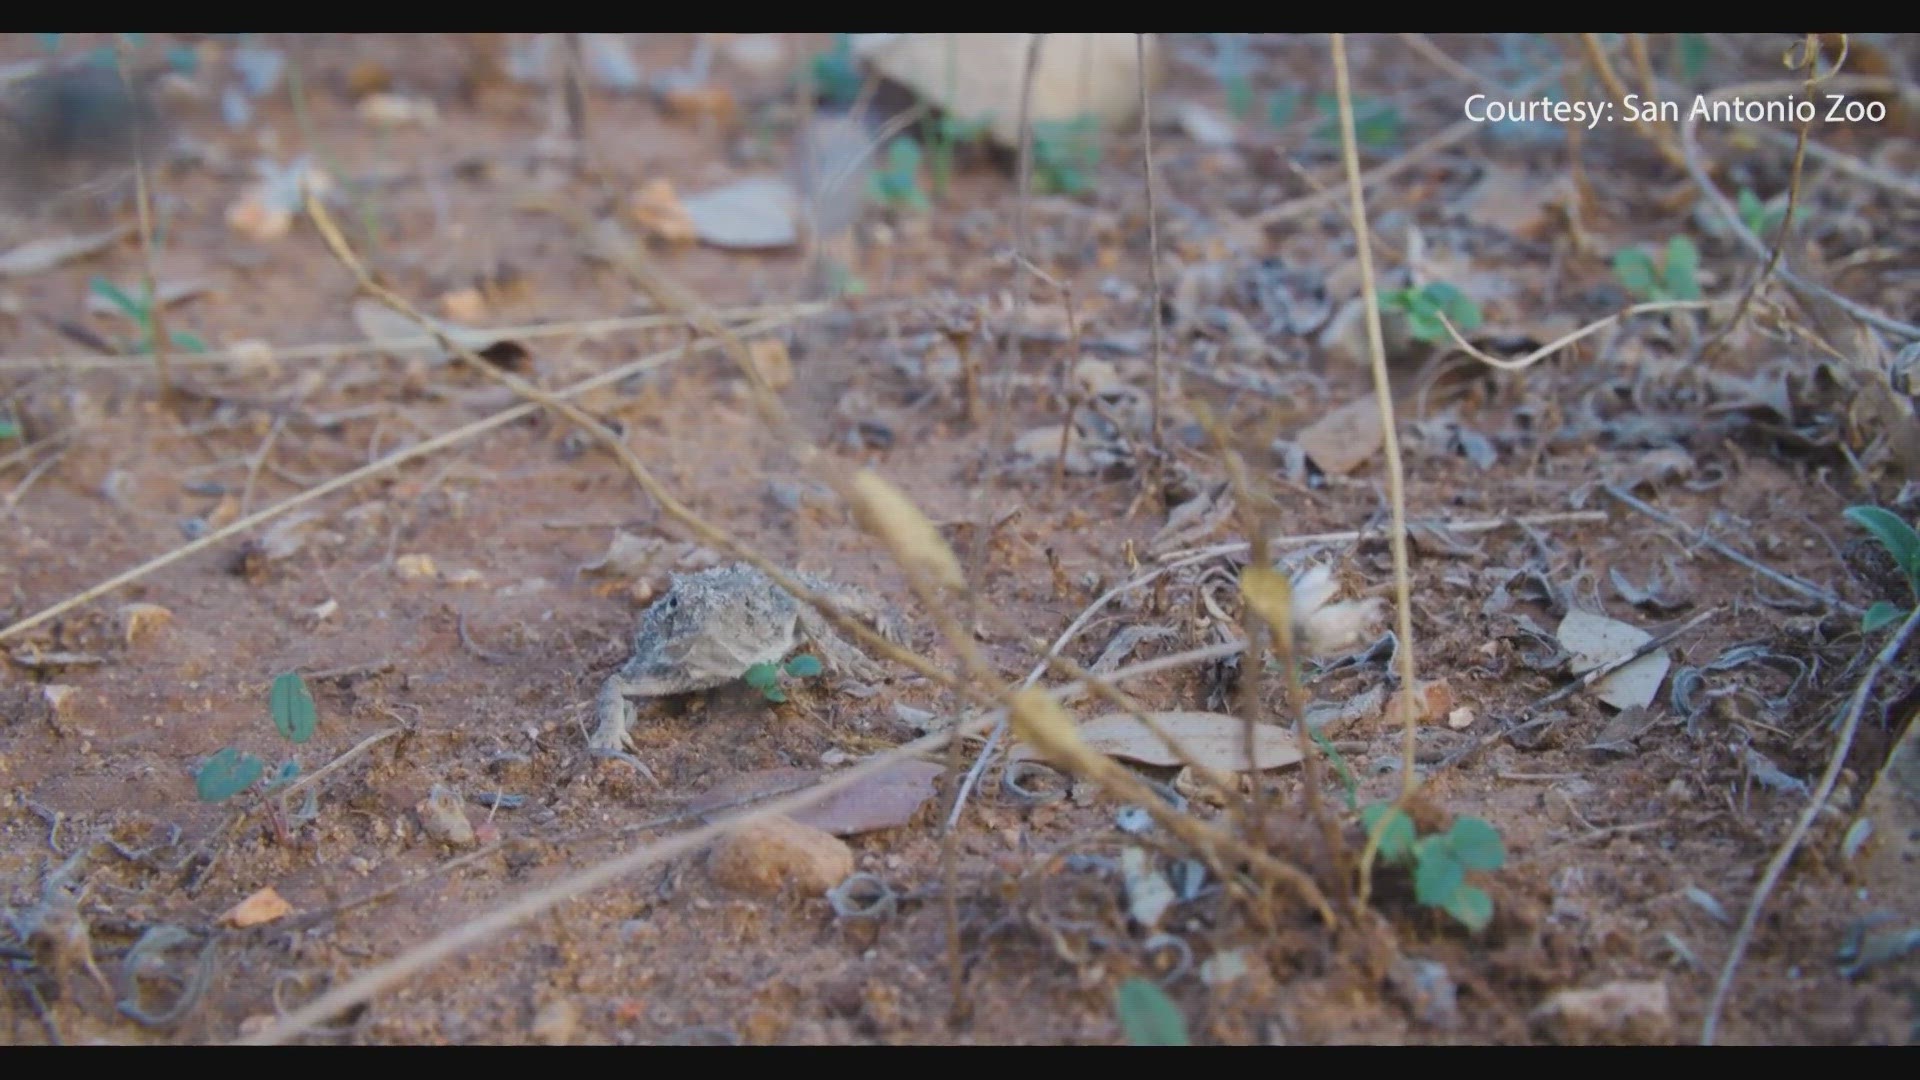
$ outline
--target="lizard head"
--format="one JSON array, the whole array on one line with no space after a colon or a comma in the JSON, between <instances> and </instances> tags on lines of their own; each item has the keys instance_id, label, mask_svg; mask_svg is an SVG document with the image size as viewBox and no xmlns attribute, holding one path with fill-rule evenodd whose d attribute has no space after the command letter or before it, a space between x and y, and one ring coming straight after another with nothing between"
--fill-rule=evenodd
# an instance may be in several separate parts
<instances>
[{"instance_id":1,"label":"lizard head","mask_svg":"<svg viewBox=\"0 0 1920 1080\"><path fill-rule=\"evenodd\" d=\"M793 642L794 603L753 569L738 565L672 576L670 589L644 612L635 640L633 656L622 674L634 694L661 696L714 687L741 677L753 663L778 661Z\"/></svg>"}]
</instances>

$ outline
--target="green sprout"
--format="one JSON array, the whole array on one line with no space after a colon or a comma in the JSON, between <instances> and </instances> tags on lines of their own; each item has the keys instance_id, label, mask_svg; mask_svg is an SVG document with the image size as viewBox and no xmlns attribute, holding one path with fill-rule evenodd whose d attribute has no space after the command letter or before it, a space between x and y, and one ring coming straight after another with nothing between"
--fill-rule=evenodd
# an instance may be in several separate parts
<instances>
[{"instance_id":1,"label":"green sprout","mask_svg":"<svg viewBox=\"0 0 1920 1080\"><path fill-rule=\"evenodd\" d=\"M1466 882L1467 871L1497 871L1505 862L1503 842L1494 827L1479 818L1458 818L1447 832L1418 837L1412 819L1390 803L1376 803L1365 808L1360 816L1370 835L1379 832L1379 853L1388 863L1412 864L1416 900L1423 905L1443 910L1474 932L1482 930L1491 920L1494 905L1485 891Z\"/></svg>"},{"instance_id":2,"label":"green sprout","mask_svg":"<svg viewBox=\"0 0 1920 1080\"><path fill-rule=\"evenodd\" d=\"M196 791L202 802L220 803L253 786L263 775L266 767L260 757L226 746L204 761L195 775ZM296 745L306 743L312 736L318 721L312 696L298 673L286 673L274 679L269 696L269 711L271 720L282 736ZM270 792L283 788L297 778L301 770L297 759L289 759L277 769L264 789Z\"/></svg>"},{"instance_id":3,"label":"green sprout","mask_svg":"<svg viewBox=\"0 0 1920 1080\"><path fill-rule=\"evenodd\" d=\"M1147 979L1136 977L1127 980L1116 990L1115 1009L1129 1044L1136 1046L1189 1046L1190 1041L1185 1020L1178 1008L1158 985Z\"/></svg>"},{"instance_id":4,"label":"green sprout","mask_svg":"<svg viewBox=\"0 0 1920 1080\"><path fill-rule=\"evenodd\" d=\"M1349 811L1357 809L1358 780L1343 756L1322 731L1317 728L1310 728L1310 737L1318 748L1326 755L1333 765L1343 790L1343 797Z\"/></svg>"},{"instance_id":5,"label":"green sprout","mask_svg":"<svg viewBox=\"0 0 1920 1080\"><path fill-rule=\"evenodd\" d=\"M1633 295L1647 301L1698 300L1702 296L1697 280L1699 252L1692 240L1684 235L1674 235L1668 242L1663 265L1657 269L1650 255L1637 248L1625 248L1615 254L1613 268L1619 281Z\"/></svg>"},{"instance_id":6,"label":"green sprout","mask_svg":"<svg viewBox=\"0 0 1920 1080\"><path fill-rule=\"evenodd\" d=\"M1377 150L1390 149L1399 143L1401 136L1401 120L1397 108L1389 103L1356 98L1353 103L1355 138L1361 146ZM1324 140L1336 141L1340 138L1338 122L1338 98L1331 94L1321 94L1316 97L1317 112L1328 119L1316 130L1316 136Z\"/></svg>"},{"instance_id":7,"label":"green sprout","mask_svg":"<svg viewBox=\"0 0 1920 1080\"><path fill-rule=\"evenodd\" d=\"M1275 127L1283 127L1291 121L1297 112L1302 99L1302 93L1296 88L1287 88L1274 92L1269 98L1267 112L1268 122Z\"/></svg>"},{"instance_id":8,"label":"green sprout","mask_svg":"<svg viewBox=\"0 0 1920 1080\"><path fill-rule=\"evenodd\" d=\"M1071 195L1083 192L1091 186L1090 174L1098 165L1100 158L1097 119L1088 113L1069 121L1041 121L1033 124L1032 170L1035 187L1045 193Z\"/></svg>"},{"instance_id":9,"label":"green sprout","mask_svg":"<svg viewBox=\"0 0 1920 1080\"><path fill-rule=\"evenodd\" d=\"M1681 82L1691 84L1696 83L1702 75L1711 50L1706 34L1696 33L1678 34L1675 49L1675 56Z\"/></svg>"},{"instance_id":10,"label":"green sprout","mask_svg":"<svg viewBox=\"0 0 1920 1080\"><path fill-rule=\"evenodd\" d=\"M1764 240L1774 235L1779 229L1785 217L1785 206L1767 207L1749 188L1742 188L1739 193L1737 203L1738 214L1742 222L1751 233ZM1806 218L1806 208L1796 208L1792 220L1797 224Z\"/></svg>"},{"instance_id":11,"label":"green sprout","mask_svg":"<svg viewBox=\"0 0 1920 1080\"><path fill-rule=\"evenodd\" d=\"M1412 335L1418 340L1431 344L1442 344L1450 339L1440 315L1462 332L1469 332L1481 326L1482 314L1478 306L1459 289L1447 283L1434 282L1417 289L1411 288L1382 292L1379 299L1383 309L1401 311L1406 315Z\"/></svg>"},{"instance_id":12,"label":"green sprout","mask_svg":"<svg viewBox=\"0 0 1920 1080\"><path fill-rule=\"evenodd\" d=\"M1252 113L1256 100L1255 93L1250 79L1243 73L1236 73L1224 77L1223 82L1229 110L1236 119L1244 119Z\"/></svg>"},{"instance_id":13,"label":"green sprout","mask_svg":"<svg viewBox=\"0 0 1920 1080\"><path fill-rule=\"evenodd\" d=\"M1867 530L1889 554L1905 577L1912 597L1920 598L1920 535L1905 521L1883 508L1869 505L1849 507L1844 513L1849 520ZM1865 613L1862 620L1862 633L1869 633L1907 618L1909 611L1883 599L1874 603Z\"/></svg>"},{"instance_id":14,"label":"green sprout","mask_svg":"<svg viewBox=\"0 0 1920 1080\"><path fill-rule=\"evenodd\" d=\"M895 140L889 147L885 166L868 174L868 197L890 208L923 211L931 207L926 194L922 189L920 179L921 149L915 139L903 137Z\"/></svg>"},{"instance_id":15,"label":"green sprout","mask_svg":"<svg viewBox=\"0 0 1920 1080\"><path fill-rule=\"evenodd\" d=\"M857 98L863 82L852 48L851 33L840 33L835 35L834 45L828 50L815 55L812 59L807 75L811 84L828 104L838 107L850 106Z\"/></svg>"},{"instance_id":16,"label":"green sprout","mask_svg":"<svg viewBox=\"0 0 1920 1080\"><path fill-rule=\"evenodd\" d=\"M10 420L0 420L0 439L19 439L21 435L21 430L17 422Z\"/></svg>"},{"instance_id":17,"label":"green sprout","mask_svg":"<svg viewBox=\"0 0 1920 1080\"><path fill-rule=\"evenodd\" d=\"M134 342L123 343L123 351L136 354L147 354L154 351L155 338L154 315L155 303L151 293L143 289L138 300L106 278L96 276L90 280L90 291L108 301L136 324L140 331L140 338ZM186 332L173 332L169 336L174 346L190 352L203 353L207 351L206 343L196 335Z\"/></svg>"},{"instance_id":18,"label":"green sprout","mask_svg":"<svg viewBox=\"0 0 1920 1080\"><path fill-rule=\"evenodd\" d=\"M799 654L786 661L784 665L765 663L756 664L747 669L742 678L747 685L761 692L767 701L777 704L787 702L787 696L781 684L783 676L799 679L813 678L821 674L823 666L819 659L809 654Z\"/></svg>"}]
</instances>

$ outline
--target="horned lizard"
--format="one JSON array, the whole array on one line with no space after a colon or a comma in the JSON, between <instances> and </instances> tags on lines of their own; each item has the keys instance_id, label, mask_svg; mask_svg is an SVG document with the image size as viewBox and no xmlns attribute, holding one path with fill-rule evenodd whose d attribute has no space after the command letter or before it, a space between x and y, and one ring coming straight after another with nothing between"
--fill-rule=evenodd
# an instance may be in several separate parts
<instances>
[{"instance_id":1,"label":"horned lizard","mask_svg":"<svg viewBox=\"0 0 1920 1080\"><path fill-rule=\"evenodd\" d=\"M684 575L673 574L668 591L643 612L630 660L604 683L596 702L598 727L588 742L594 753L638 762L623 751L631 747L629 730L636 711L629 699L671 696L714 688L739 679L755 664L780 662L802 644L818 654L827 672L865 679L879 679L884 669L840 635L816 610L785 592L761 571L743 562ZM892 641L900 640L899 620L885 604L862 591L804 572L795 579Z\"/></svg>"}]
</instances>

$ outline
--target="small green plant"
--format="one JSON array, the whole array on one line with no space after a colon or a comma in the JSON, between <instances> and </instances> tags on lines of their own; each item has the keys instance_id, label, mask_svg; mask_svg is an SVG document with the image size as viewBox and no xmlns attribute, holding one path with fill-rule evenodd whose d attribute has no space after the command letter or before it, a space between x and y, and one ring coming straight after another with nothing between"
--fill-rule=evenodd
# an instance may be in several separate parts
<instances>
[{"instance_id":1,"label":"small green plant","mask_svg":"<svg viewBox=\"0 0 1920 1080\"><path fill-rule=\"evenodd\" d=\"M1314 743L1331 762L1342 785L1344 801L1349 811L1357 810L1358 780L1343 756L1322 731L1316 728L1310 728L1310 735Z\"/></svg>"},{"instance_id":2,"label":"small green plant","mask_svg":"<svg viewBox=\"0 0 1920 1080\"><path fill-rule=\"evenodd\" d=\"M973 120L963 120L950 115L942 115L934 125L934 136L929 147L928 162L933 181L933 188L936 198L945 198L953 172L956 153L959 148L976 143L983 137L991 122L991 117L983 117Z\"/></svg>"},{"instance_id":3,"label":"small green plant","mask_svg":"<svg viewBox=\"0 0 1920 1080\"><path fill-rule=\"evenodd\" d=\"M1391 149L1399 143L1401 138L1401 120L1397 108L1388 103L1356 98L1353 103L1355 138L1361 146L1377 150ZM1316 132L1318 138L1330 141L1340 140L1337 96L1330 94L1321 94L1316 97L1317 111L1326 119Z\"/></svg>"},{"instance_id":4,"label":"small green plant","mask_svg":"<svg viewBox=\"0 0 1920 1080\"><path fill-rule=\"evenodd\" d=\"M195 777L196 791L203 802L220 803L253 786L265 772L264 762L255 755L226 746L202 763ZM297 672L277 676L271 688L269 699L270 717L279 733L296 746L311 740L317 723L317 713L310 693ZM300 774L298 759L290 758L277 769L265 790L272 791L284 787Z\"/></svg>"},{"instance_id":5,"label":"small green plant","mask_svg":"<svg viewBox=\"0 0 1920 1080\"><path fill-rule=\"evenodd\" d=\"M108 279L96 276L90 280L90 291L110 302L137 325L141 333L137 341L123 343L123 351L136 354L147 354L154 351L155 333L153 314L155 300L143 289L138 301ZM202 353L207 351L207 346L198 336L188 332L172 332L169 337L174 346L191 352Z\"/></svg>"},{"instance_id":6,"label":"small green plant","mask_svg":"<svg viewBox=\"0 0 1920 1080\"><path fill-rule=\"evenodd\" d=\"M1785 216L1785 206L1767 207L1749 188L1741 188L1736 205L1742 222L1750 232L1763 240L1770 240L1778 230ZM1806 219L1806 209L1795 208L1793 219L1796 224Z\"/></svg>"},{"instance_id":7,"label":"small green plant","mask_svg":"<svg viewBox=\"0 0 1920 1080\"><path fill-rule=\"evenodd\" d=\"M913 138L897 138L889 147L885 166L868 174L868 196L889 208L922 211L929 209L930 203L921 185L920 171L922 152L919 144Z\"/></svg>"},{"instance_id":8,"label":"small green plant","mask_svg":"<svg viewBox=\"0 0 1920 1080\"><path fill-rule=\"evenodd\" d=\"M1473 931L1479 932L1491 921L1493 902L1485 891L1466 882L1467 871L1497 871L1504 863L1504 846L1496 829L1480 818L1457 818L1448 831L1417 838L1412 819L1390 803L1376 803L1362 810L1362 822L1371 834L1380 828L1379 855L1389 863L1412 864L1416 899L1422 905L1442 909Z\"/></svg>"},{"instance_id":9,"label":"small green plant","mask_svg":"<svg viewBox=\"0 0 1920 1080\"><path fill-rule=\"evenodd\" d=\"M1675 56L1681 82L1691 84L1698 82L1702 75L1711 50L1706 34L1698 33L1685 33L1676 35Z\"/></svg>"},{"instance_id":10,"label":"small green plant","mask_svg":"<svg viewBox=\"0 0 1920 1080\"><path fill-rule=\"evenodd\" d=\"M1267 120L1273 127L1283 127L1290 122L1298 111L1302 98L1301 92L1296 88L1287 88L1273 92L1268 101Z\"/></svg>"},{"instance_id":11,"label":"small green plant","mask_svg":"<svg viewBox=\"0 0 1920 1080\"><path fill-rule=\"evenodd\" d=\"M1691 239L1683 235L1670 237L1662 266L1657 268L1649 255L1637 248L1625 248L1616 253L1612 264L1616 277L1631 294L1645 301L1698 300L1702 295L1697 280L1699 260L1698 248Z\"/></svg>"},{"instance_id":12,"label":"small green plant","mask_svg":"<svg viewBox=\"0 0 1920 1080\"><path fill-rule=\"evenodd\" d=\"M852 50L852 37L850 33L838 33L831 48L814 56L808 70L808 77L812 86L825 102L836 107L848 107L858 98L863 81Z\"/></svg>"},{"instance_id":13,"label":"small green plant","mask_svg":"<svg viewBox=\"0 0 1920 1080\"><path fill-rule=\"evenodd\" d=\"M1069 121L1043 121L1034 123L1032 158L1033 181L1037 189L1046 193L1071 195L1083 192L1091 186L1091 173L1099 165L1100 153L1097 119L1091 115L1084 115Z\"/></svg>"},{"instance_id":14,"label":"small green plant","mask_svg":"<svg viewBox=\"0 0 1920 1080\"><path fill-rule=\"evenodd\" d=\"M1905 577L1912 597L1920 600L1920 535L1905 521L1883 508L1869 505L1849 507L1844 514L1849 520L1867 530L1889 554ZM1909 611L1885 600L1874 603L1865 613L1862 620L1862 633L1869 633L1906 618Z\"/></svg>"},{"instance_id":15,"label":"small green plant","mask_svg":"<svg viewBox=\"0 0 1920 1080\"><path fill-rule=\"evenodd\" d=\"M778 704L786 702L787 696L781 685L782 676L803 679L817 677L824 670L821 661L815 657L807 654L798 654L781 665L762 663L751 666L743 676L743 681L749 686L760 691L767 701Z\"/></svg>"},{"instance_id":16,"label":"small green plant","mask_svg":"<svg viewBox=\"0 0 1920 1080\"><path fill-rule=\"evenodd\" d=\"M7 439L17 439L21 437L21 430L18 424L11 420L0 420L0 440Z\"/></svg>"},{"instance_id":17,"label":"small green plant","mask_svg":"<svg viewBox=\"0 0 1920 1080\"><path fill-rule=\"evenodd\" d=\"M1158 985L1145 978L1134 977L1127 980L1116 990L1115 1009L1128 1042L1132 1046L1189 1046L1190 1041L1185 1020L1178 1008Z\"/></svg>"},{"instance_id":18,"label":"small green plant","mask_svg":"<svg viewBox=\"0 0 1920 1080\"><path fill-rule=\"evenodd\" d=\"M1256 102L1256 96L1250 78L1241 72L1227 76L1223 81L1223 85L1229 110L1236 119L1244 119L1252 113Z\"/></svg>"},{"instance_id":19,"label":"small green plant","mask_svg":"<svg viewBox=\"0 0 1920 1080\"><path fill-rule=\"evenodd\" d=\"M1458 330L1464 333L1478 328L1483 320L1479 307L1459 289L1445 282L1434 282L1417 289L1410 288L1383 292L1379 297L1383 309L1401 311L1406 315L1412 335L1418 340L1431 344L1442 344L1451 339L1440 319L1441 314Z\"/></svg>"}]
</instances>

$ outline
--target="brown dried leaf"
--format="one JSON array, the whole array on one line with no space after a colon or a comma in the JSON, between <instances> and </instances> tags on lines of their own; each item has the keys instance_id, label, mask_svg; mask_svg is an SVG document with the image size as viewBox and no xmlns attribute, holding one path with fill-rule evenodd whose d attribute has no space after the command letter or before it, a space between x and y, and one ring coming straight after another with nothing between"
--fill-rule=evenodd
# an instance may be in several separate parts
<instances>
[{"instance_id":1,"label":"brown dried leaf","mask_svg":"<svg viewBox=\"0 0 1920 1080\"><path fill-rule=\"evenodd\" d=\"M27 242L0 254L0 277L33 275L58 266L69 261L99 253L134 231L128 226L96 233L76 236L57 237Z\"/></svg>"},{"instance_id":2,"label":"brown dried leaf","mask_svg":"<svg viewBox=\"0 0 1920 1080\"><path fill-rule=\"evenodd\" d=\"M1371 460L1384 444L1377 396L1370 394L1329 412L1300 433L1297 442L1318 468L1331 475L1344 475Z\"/></svg>"}]
</instances>

